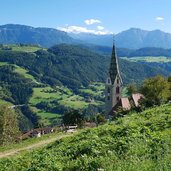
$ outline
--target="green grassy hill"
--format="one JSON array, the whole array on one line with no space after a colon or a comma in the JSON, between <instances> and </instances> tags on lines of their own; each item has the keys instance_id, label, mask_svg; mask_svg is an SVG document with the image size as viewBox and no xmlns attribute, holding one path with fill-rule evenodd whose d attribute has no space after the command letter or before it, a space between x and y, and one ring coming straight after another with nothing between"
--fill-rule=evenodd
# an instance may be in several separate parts
<instances>
[{"instance_id":1,"label":"green grassy hill","mask_svg":"<svg viewBox=\"0 0 171 171\"><path fill-rule=\"evenodd\" d=\"M92 171L102 170L109 171L119 171L123 170L130 171L142 170L141 171L153 170L157 171L162 170L171 170L171 163L170 165L171 157L171 104L161 106L149 109L141 113L131 113L124 117L110 123L91 129L87 129L76 135L58 141L45 148L28 153L24 155L13 157L15 158L2 159L0 162L0 170L12 171L23 170L54 170L77 171L82 170L87 171L91 170Z\"/></svg>"},{"instance_id":2,"label":"green grassy hill","mask_svg":"<svg viewBox=\"0 0 171 171\"><path fill-rule=\"evenodd\" d=\"M105 86L101 83L92 83L89 87L85 88L81 88L77 94L76 94L71 90L66 87L61 87L57 86L52 88L53 87L48 86L40 88L41 87L33 88L33 94L31 98L30 99L29 104L31 107L33 111L35 111L40 118L40 122L44 124L45 125L50 125L57 124L59 123L64 112L68 109L80 109L84 110L86 108L90 105L99 106L104 104L102 94L104 87ZM87 96L91 96L91 97L96 100L93 101L87 101L85 97ZM97 89L99 90L97 93Z\"/></svg>"}]
</instances>

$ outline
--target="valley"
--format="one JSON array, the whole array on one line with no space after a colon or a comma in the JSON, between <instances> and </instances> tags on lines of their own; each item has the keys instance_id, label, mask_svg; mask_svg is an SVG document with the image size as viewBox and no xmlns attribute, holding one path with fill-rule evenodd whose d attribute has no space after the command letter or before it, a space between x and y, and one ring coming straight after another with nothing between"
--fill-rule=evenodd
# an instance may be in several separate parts
<instances>
[{"instance_id":1,"label":"valley","mask_svg":"<svg viewBox=\"0 0 171 171\"><path fill-rule=\"evenodd\" d=\"M125 1L109 0L88 0L84 1L78 0L25 1L17 0L13 2L7 0L1 2L0 19L0 171L171 171L171 23L170 0L150 0L136 1L129 0Z\"/></svg>"},{"instance_id":2,"label":"valley","mask_svg":"<svg viewBox=\"0 0 171 171\"><path fill-rule=\"evenodd\" d=\"M4 47L10 47L11 49L0 51L0 69L4 72L5 68L12 67L12 73L15 73L19 80L23 80L24 86L26 83L29 88L30 94L26 94L22 97L19 93L25 92L23 85L19 90L18 88L12 93L13 89L8 89L6 95L1 95L0 103L2 104L6 103L10 106L17 105L26 105L26 107L18 107L19 110L24 111L24 115L25 120L30 114L25 114L27 106L28 106L30 111L34 116L30 121L34 120L34 124L22 129L30 129L35 123L44 126L55 125L60 125L63 114L68 110L73 109L80 109L87 114L92 107L97 109L95 111L103 112L104 108L104 84L107 73L107 67L110 61L110 57L95 53L87 49L71 45L63 45L55 46L49 49L43 49L37 46L25 45L4 45ZM154 57L132 57L131 58L121 57L120 64L123 78L124 84L134 83L140 84L142 80L150 76L153 76L157 74L169 75L168 69L170 61L168 57ZM149 62L158 62L159 64L157 68L151 66ZM13 86L13 85L5 79L5 84ZM4 79L2 76L1 79L4 85ZM12 99L14 96L18 101ZM141 64L142 60L145 64ZM166 67L168 64L166 69L161 67ZM149 71L149 73L144 71ZM86 61L84 61L86 57ZM16 87L17 85L15 81Z\"/></svg>"},{"instance_id":3,"label":"valley","mask_svg":"<svg viewBox=\"0 0 171 171\"><path fill-rule=\"evenodd\" d=\"M65 87L60 87L56 86L56 87L33 88L33 94L31 98L30 99L29 103L31 107L37 114L41 118L40 122L44 125L51 125L60 124L61 116L62 118L63 113L69 109L80 109L84 110L86 108L90 105L97 106L103 106L104 102L102 94L104 89L104 87L102 83L92 83L90 87L79 89L79 92L76 94L71 90ZM96 100L94 99L99 99L97 98L101 98L100 100ZM91 87L95 88L92 91ZM97 88L99 91L98 93L96 90ZM89 99L90 96L93 99Z\"/></svg>"}]
</instances>

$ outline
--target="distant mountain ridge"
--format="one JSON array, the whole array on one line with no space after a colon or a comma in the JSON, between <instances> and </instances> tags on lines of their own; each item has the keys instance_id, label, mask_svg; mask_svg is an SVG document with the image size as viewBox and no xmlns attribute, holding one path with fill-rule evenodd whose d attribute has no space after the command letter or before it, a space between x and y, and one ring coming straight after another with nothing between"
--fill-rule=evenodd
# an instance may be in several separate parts
<instances>
[{"instance_id":1,"label":"distant mountain ridge","mask_svg":"<svg viewBox=\"0 0 171 171\"><path fill-rule=\"evenodd\" d=\"M144 47L146 48L134 49L120 48L116 48L117 56L120 57L142 57L147 56L160 57L162 56L167 57L171 57L171 49L158 48L154 47ZM92 51L93 52L103 55L108 55L110 56L112 51L112 47L105 46L91 45L80 45L80 46L88 49Z\"/></svg>"},{"instance_id":2,"label":"distant mountain ridge","mask_svg":"<svg viewBox=\"0 0 171 171\"><path fill-rule=\"evenodd\" d=\"M43 47L50 47L54 45L63 43L72 44L91 44L103 46L107 46L111 47L113 43L113 35L110 34L106 35L99 35L84 33L66 33L66 32L51 28L44 28L40 27L36 28L29 26L22 25L16 24L8 24L6 25L1 25L0 28L0 44L16 44L20 43L27 44L34 44L39 45ZM158 30L149 31L143 30L136 28L131 28L131 29L121 32L115 35L116 46L120 48L137 49L141 48L148 47L167 48L165 49L171 48L171 34Z\"/></svg>"},{"instance_id":3,"label":"distant mountain ridge","mask_svg":"<svg viewBox=\"0 0 171 171\"><path fill-rule=\"evenodd\" d=\"M115 35L115 39L117 47L123 48L136 49L147 47L167 48L171 48L171 35L170 33L166 33L162 31L158 30L149 31L143 30L136 28L131 28L131 29L124 31L121 32ZM89 43L104 46L111 46L113 42L113 35L109 34L110 35L98 35L82 33L76 34L70 33L69 35L74 38L78 39L87 43Z\"/></svg>"},{"instance_id":4,"label":"distant mountain ridge","mask_svg":"<svg viewBox=\"0 0 171 171\"><path fill-rule=\"evenodd\" d=\"M72 38L65 32L56 29L50 28L40 28L42 27L36 28L29 26L14 24L6 24L8 25L4 25L0 26L0 44L16 44L20 43L27 44L34 44L39 45L43 47L48 47L52 46L56 44L67 43L74 43L77 41Z\"/></svg>"},{"instance_id":5,"label":"distant mountain ridge","mask_svg":"<svg viewBox=\"0 0 171 171\"><path fill-rule=\"evenodd\" d=\"M131 28L131 29L124 31L116 35L116 42L119 48L120 47L125 48L136 49L146 47L152 47L167 48L171 48L171 35L170 33L166 33L162 31L159 30L147 31L135 28Z\"/></svg>"}]
</instances>

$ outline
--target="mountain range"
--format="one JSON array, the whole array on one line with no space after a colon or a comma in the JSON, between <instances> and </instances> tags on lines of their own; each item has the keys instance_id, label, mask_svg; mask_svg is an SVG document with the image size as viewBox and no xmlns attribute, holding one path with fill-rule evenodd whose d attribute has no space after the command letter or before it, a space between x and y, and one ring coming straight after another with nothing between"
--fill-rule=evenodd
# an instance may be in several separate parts
<instances>
[{"instance_id":1,"label":"mountain range","mask_svg":"<svg viewBox=\"0 0 171 171\"><path fill-rule=\"evenodd\" d=\"M16 44L20 43L27 44L34 44L39 45L43 47L49 47L54 45L63 43L72 44L89 44L89 45L93 44L103 46L111 46L113 42L113 35L110 34L106 35L99 35L84 33L66 33L66 32L51 28L42 28L40 27L36 28L29 26L14 24L6 24L8 25L4 25L0 26L0 43L3 44ZM136 28L131 28L131 29L124 31L121 32L115 35L115 39L117 47L123 48L136 49L146 47L150 47L167 48L165 49L171 48L171 34L159 30L149 31L143 30Z\"/></svg>"},{"instance_id":2,"label":"mountain range","mask_svg":"<svg viewBox=\"0 0 171 171\"><path fill-rule=\"evenodd\" d=\"M29 26L14 24L6 24L8 25L4 25L0 26L0 43L3 44L17 44L21 43L26 44L32 44L39 45L43 47L48 47L52 46L56 44L65 43L69 43L67 44L78 42L66 34L68 33L56 29L50 28L36 28Z\"/></svg>"},{"instance_id":3,"label":"mountain range","mask_svg":"<svg viewBox=\"0 0 171 171\"><path fill-rule=\"evenodd\" d=\"M123 48L136 49L142 48L145 47L149 47L166 48L171 48L171 35L170 33L166 33L162 31L158 30L150 31L143 30L136 28L131 28L131 29L121 32L115 35L115 39L117 47ZM85 42L88 43L104 46L111 46L113 42L113 35L110 34L106 35L100 35L81 33L77 34L69 33L70 36L74 38Z\"/></svg>"}]
</instances>

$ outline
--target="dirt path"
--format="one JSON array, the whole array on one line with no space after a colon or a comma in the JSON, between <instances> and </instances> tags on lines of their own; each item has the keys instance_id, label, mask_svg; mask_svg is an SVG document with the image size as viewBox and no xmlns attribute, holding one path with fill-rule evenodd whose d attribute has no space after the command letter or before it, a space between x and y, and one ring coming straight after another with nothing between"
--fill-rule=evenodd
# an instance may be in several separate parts
<instances>
[{"instance_id":1,"label":"dirt path","mask_svg":"<svg viewBox=\"0 0 171 171\"><path fill-rule=\"evenodd\" d=\"M69 136L71 136L71 134L65 134L67 135L62 135L55 137L45 140L43 140L34 144L28 145L28 146L16 149L8 150L9 151L0 152L0 158L2 158L12 156L20 153L24 151L27 151L38 148L43 147L49 144L50 143L51 143L62 138Z\"/></svg>"}]
</instances>

